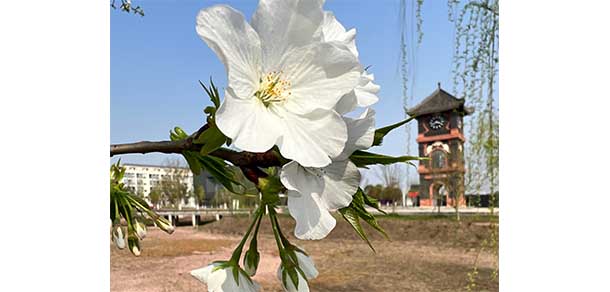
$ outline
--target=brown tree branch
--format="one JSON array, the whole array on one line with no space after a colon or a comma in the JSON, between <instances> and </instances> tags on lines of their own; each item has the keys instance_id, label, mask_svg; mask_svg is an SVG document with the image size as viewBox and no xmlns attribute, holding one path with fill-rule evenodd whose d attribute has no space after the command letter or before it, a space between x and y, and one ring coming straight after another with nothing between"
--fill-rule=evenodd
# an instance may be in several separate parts
<instances>
[{"instance_id":1,"label":"brown tree branch","mask_svg":"<svg viewBox=\"0 0 610 292\"><path fill-rule=\"evenodd\" d=\"M125 154L141 153L142 154L157 152L166 153L182 154L183 151L200 151L202 145L193 143L192 137L177 141L145 141L133 143L119 144L110 145L110 156ZM224 148L220 148L208 154L230 162L236 166L259 167L281 166L285 163L281 157L272 149L263 153L243 152L239 152Z\"/></svg>"}]
</instances>

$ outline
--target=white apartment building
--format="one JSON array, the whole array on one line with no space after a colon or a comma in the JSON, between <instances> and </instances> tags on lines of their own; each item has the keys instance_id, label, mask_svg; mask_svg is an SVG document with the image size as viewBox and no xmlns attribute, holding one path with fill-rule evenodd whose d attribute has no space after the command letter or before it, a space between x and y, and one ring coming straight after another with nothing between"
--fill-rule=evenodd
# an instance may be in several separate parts
<instances>
[{"instance_id":1,"label":"white apartment building","mask_svg":"<svg viewBox=\"0 0 610 292\"><path fill-rule=\"evenodd\" d=\"M143 195L145 199L150 202L148 198L152 188L156 186L160 183L161 179L167 176L178 176L186 187L188 192L192 192L194 187L193 180L193 174L188 167L172 167L153 165L129 164L123 164L122 166L126 168L125 174L122 181L127 188L131 189L134 193ZM189 201L188 206L196 206L192 197Z\"/></svg>"}]
</instances>

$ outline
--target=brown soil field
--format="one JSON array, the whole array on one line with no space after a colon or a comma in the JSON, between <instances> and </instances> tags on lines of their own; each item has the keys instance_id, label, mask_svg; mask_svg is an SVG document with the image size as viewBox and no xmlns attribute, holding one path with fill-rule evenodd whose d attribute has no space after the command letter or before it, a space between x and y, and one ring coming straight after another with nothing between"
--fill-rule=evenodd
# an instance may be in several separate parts
<instances>
[{"instance_id":1,"label":"brown soil field","mask_svg":"<svg viewBox=\"0 0 610 292\"><path fill-rule=\"evenodd\" d=\"M382 217L378 219L390 237L389 241L365 225L365 229L377 251L373 253L364 241L360 239L342 218L338 218L336 227L327 238L319 241L300 241L293 237L294 220L287 216L281 216L280 223L290 241L306 250L314 260L320 275L310 282L310 291L469 291L466 287L470 284L473 291L498 291L497 267L498 263L497 246L492 250L486 244L498 238L491 238L488 219L465 217L459 222L447 218L421 217ZM119 251L111 242L111 291L207 291L206 286L190 276L189 272L216 260L227 260L249 223L248 216L238 217L226 217L219 221L196 228L186 226L180 227L170 236L155 228L150 228L147 237L141 242L142 252L140 257L133 256L127 249ZM257 274L253 279L262 285L261 291L283 291L275 274L280 262L268 219L263 221L259 238L259 249L261 260ZM476 268L476 276L469 277Z\"/></svg>"}]
</instances>

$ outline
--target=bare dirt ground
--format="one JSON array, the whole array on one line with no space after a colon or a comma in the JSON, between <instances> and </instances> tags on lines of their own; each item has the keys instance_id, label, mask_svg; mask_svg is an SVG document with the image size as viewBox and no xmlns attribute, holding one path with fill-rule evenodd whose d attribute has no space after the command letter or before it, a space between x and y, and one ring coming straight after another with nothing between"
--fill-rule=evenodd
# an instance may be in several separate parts
<instances>
[{"instance_id":1,"label":"bare dirt ground","mask_svg":"<svg viewBox=\"0 0 610 292\"><path fill-rule=\"evenodd\" d=\"M469 281L468 274L472 272L476 262L477 272L474 291L498 291L498 279L495 275L497 264L497 250L483 249L479 252L482 242L490 242L489 227L482 219L465 218L459 223L449 219L407 217L403 218L381 217L380 223L392 238L389 242L369 228L365 228L377 252L373 253L365 242L360 239L342 218L338 218L337 226L326 239L319 241L300 241L291 236L294 225L293 219L286 216L281 218L281 226L292 242L306 250L314 260L320 276L310 282L310 291L465 291ZM233 249L239 241L249 222L247 217L225 217L220 221L203 226L196 230L191 227L179 227L174 234L168 235L155 228L149 228L148 236L142 242L142 255L136 258L126 250L119 250L111 244L111 291L207 291L207 287L188 274L191 270L204 266L212 261L228 259ZM263 220L259 237L259 250L261 254L261 262L254 280L260 283L263 291L282 291L276 276L276 270L280 262L268 220Z\"/></svg>"}]
</instances>

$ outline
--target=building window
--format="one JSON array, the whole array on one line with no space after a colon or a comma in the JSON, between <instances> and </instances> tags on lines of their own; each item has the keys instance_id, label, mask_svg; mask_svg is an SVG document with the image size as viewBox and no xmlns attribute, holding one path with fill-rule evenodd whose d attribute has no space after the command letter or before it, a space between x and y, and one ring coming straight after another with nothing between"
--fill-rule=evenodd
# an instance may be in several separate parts
<instances>
[{"instance_id":1,"label":"building window","mask_svg":"<svg viewBox=\"0 0 610 292\"><path fill-rule=\"evenodd\" d=\"M447 156L445 152L441 150L436 150L431 153L431 157L432 161L431 161L433 170L434 169L438 169L443 168L447 166Z\"/></svg>"}]
</instances>

